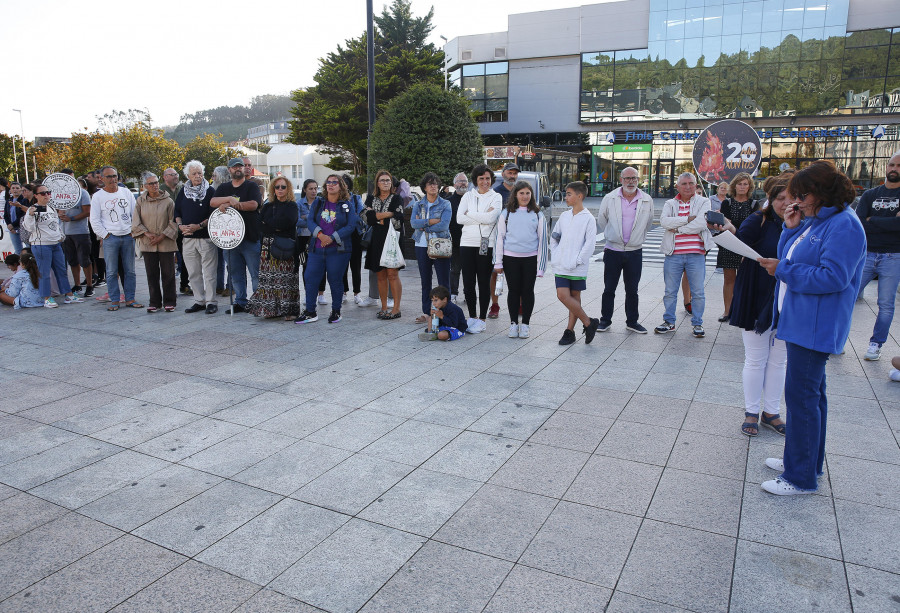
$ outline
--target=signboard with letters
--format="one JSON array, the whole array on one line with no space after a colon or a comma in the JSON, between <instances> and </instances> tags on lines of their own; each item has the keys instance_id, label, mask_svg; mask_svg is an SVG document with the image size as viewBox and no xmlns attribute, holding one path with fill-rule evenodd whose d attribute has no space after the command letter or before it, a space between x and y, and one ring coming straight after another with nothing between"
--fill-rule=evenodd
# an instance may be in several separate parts
<instances>
[{"instance_id":1,"label":"signboard with letters","mask_svg":"<svg viewBox=\"0 0 900 613\"><path fill-rule=\"evenodd\" d=\"M240 214L235 208L228 207L223 214L218 208L210 216L208 224L208 232L211 240L214 244L222 249L229 250L235 248L242 242L245 232L245 226L244 221Z\"/></svg>"},{"instance_id":2,"label":"signboard with letters","mask_svg":"<svg viewBox=\"0 0 900 613\"><path fill-rule=\"evenodd\" d=\"M693 163L696 171L701 178L709 183L729 182L739 173L749 173L752 177L757 173L762 157L762 149L759 133L747 123L737 120L728 119L715 122L702 131L694 143L693 152Z\"/></svg>"}]
</instances>

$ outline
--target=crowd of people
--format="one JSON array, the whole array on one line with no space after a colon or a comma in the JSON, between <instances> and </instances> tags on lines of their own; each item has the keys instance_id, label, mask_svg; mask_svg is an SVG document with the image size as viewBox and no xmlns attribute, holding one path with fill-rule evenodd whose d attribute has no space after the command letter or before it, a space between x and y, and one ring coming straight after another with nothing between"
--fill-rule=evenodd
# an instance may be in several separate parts
<instances>
[{"instance_id":1,"label":"crowd of people","mask_svg":"<svg viewBox=\"0 0 900 613\"><path fill-rule=\"evenodd\" d=\"M557 297L569 312L560 345L576 343L575 325L581 321L585 344L611 328L617 287L624 280L626 330L641 334L638 291L642 268L642 249L654 221L653 200L638 187L638 169L622 169L621 185L603 198L596 218L584 205L588 187L580 181L568 184L565 191L566 209L551 230L528 182L517 180L519 167L507 163L498 186L493 171L484 164L454 177L453 186L443 191L440 178L430 171L421 178L422 199L409 198L401 181L381 169L365 198L353 193L352 178L330 173L320 191L315 180L304 181L298 202L290 179L275 177L263 196L248 159L234 158L206 178L206 168L196 160L186 163L183 184L174 169L142 176L143 189L137 199L119 180L117 170L109 165L82 177L84 190L77 207L59 213L49 206L49 187L1 183L5 220L17 251L5 261L13 274L0 291L0 301L18 308L55 307L54 292L67 304L81 302L105 279L110 311L135 307L135 249L143 255L149 292L148 312L176 310L176 277L195 302L185 312L215 314L227 280L235 298L229 311L308 324L318 320L317 306L329 303L324 290L330 286L330 324L339 322L351 288L358 307L380 304L377 319L401 319L402 286L398 273L406 264L399 247L407 208L422 289L415 322L427 325L421 339L451 341L485 330L487 318L499 318L498 283L506 286L510 338L529 338L537 278L552 268ZM854 305L871 279L878 278L878 316L865 360L878 360L890 328L900 273L900 152L889 161L884 185L865 192L854 212L855 187L829 160L765 180L765 202L752 199L752 176L742 173L719 185L712 199L701 194L693 173L678 176L676 197L665 202L660 216L665 290L663 322L653 329L658 335L675 332L678 291L681 286L694 337L704 337L706 257L718 233L729 232L760 256L755 260L720 248L717 264L725 271L723 321L740 329L745 349L743 376L745 412L739 431L757 437L761 425L786 437L784 457L765 460L779 475L761 486L779 496L814 492L822 472L827 416L825 364L831 354L841 354L848 337ZM600 318L588 316L581 304L598 230L605 233L603 289ZM213 211L240 215L245 230L239 246L224 250L214 245L207 228ZM369 271L369 296L361 296L361 267ZM468 316L458 307L460 276ZM788 410L786 420L779 415L782 393ZM70 265L76 286L69 284L66 262Z\"/></svg>"}]
</instances>

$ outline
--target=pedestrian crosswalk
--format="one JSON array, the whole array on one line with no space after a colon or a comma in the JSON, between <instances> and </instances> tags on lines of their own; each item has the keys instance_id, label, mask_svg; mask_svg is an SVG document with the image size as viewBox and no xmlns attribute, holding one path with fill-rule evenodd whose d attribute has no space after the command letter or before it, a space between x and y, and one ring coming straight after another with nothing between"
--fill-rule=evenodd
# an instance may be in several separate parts
<instances>
[{"instance_id":1,"label":"pedestrian crosswalk","mask_svg":"<svg viewBox=\"0 0 900 613\"><path fill-rule=\"evenodd\" d=\"M663 266L665 256L660 252L659 248L663 237L664 229L660 227L655 227L649 231L643 246L643 264ZM597 243L593 259L594 263L603 261L603 251L605 244L605 236L602 234L598 234ZM706 255L706 262L707 266L715 268L718 247L714 246Z\"/></svg>"}]
</instances>

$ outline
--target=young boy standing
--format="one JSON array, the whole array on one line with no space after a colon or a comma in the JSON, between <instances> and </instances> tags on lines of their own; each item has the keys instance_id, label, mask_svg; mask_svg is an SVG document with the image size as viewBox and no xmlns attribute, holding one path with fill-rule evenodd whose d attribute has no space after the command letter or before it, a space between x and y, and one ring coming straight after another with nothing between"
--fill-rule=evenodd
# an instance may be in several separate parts
<instances>
[{"instance_id":1,"label":"young boy standing","mask_svg":"<svg viewBox=\"0 0 900 613\"><path fill-rule=\"evenodd\" d=\"M585 344L591 343L600 324L599 319L588 317L581 305L580 295L586 288L586 279L590 260L596 245L596 218L584 208L584 200L587 195L587 188L584 182L577 181L567 184L565 200L570 209L562 213L551 235L550 246L558 298L569 311L568 324L559 343L561 345L568 345L575 342L574 326L579 319L584 325Z\"/></svg>"}]
</instances>

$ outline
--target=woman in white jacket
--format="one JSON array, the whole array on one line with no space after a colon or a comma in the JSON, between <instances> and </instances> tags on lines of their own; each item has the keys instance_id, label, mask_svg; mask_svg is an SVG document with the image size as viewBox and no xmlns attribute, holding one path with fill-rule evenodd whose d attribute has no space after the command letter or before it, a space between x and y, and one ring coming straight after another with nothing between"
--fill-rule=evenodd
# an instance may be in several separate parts
<instances>
[{"instance_id":1,"label":"woman in white jacket","mask_svg":"<svg viewBox=\"0 0 900 613\"><path fill-rule=\"evenodd\" d=\"M478 306L477 321L469 325L469 332L483 331L490 301L490 282L493 266L493 248L496 238L496 224L503 207L501 195L493 190L494 173L484 164L475 166L471 178L477 189L468 192L462 197L458 209L456 220L462 227L460 246L460 260L464 286L464 293L470 318L476 318L476 281L478 287L477 294Z\"/></svg>"},{"instance_id":2,"label":"woman in white jacket","mask_svg":"<svg viewBox=\"0 0 900 613\"><path fill-rule=\"evenodd\" d=\"M64 304L83 302L82 298L72 292L68 277L64 255L60 244L64 238L59 218L55 210L48 206L51 191L47 186L39 185L35 191L37 204L28 208L22 224L30 234L31 249L37 263L40 274L39 291L44 300L44 307L53 308L58 306L51 294L51 269L61 293L65 294Z\"/></svg>"}]
</instances>

